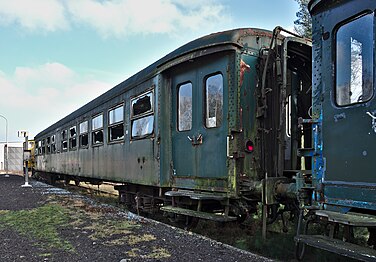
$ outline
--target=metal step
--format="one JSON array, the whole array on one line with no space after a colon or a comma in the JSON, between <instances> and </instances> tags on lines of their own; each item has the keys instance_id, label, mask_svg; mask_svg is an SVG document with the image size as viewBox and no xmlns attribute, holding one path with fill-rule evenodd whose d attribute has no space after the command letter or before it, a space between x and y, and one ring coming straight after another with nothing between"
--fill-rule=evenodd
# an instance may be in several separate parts
<instances>
[{"instance_id":1,"label":"metal step","mask_svg":"<svg viewBox=\"0 0 376 262\"><path fill-rule=\"evenodd\" d=\"M204 219L211 220L219 222L225 222L236 221L237 217L228 216L217 214L209 213L198 211L187 209L176 207L168 206L164 206L160 208L163 211L177 214L189 216L196 217Z\"/></svg>"},{"instance_id":2,"label":"metal step","mask_svg":"<svg viewBox=\"0 0 376 262\"><path fill-rule=\"evenodd\" d=\"M210 194L204 193L197 193L192 191L184 190L179 190L177 191L168 191L164 194L167 196L174 197L188 197L195 200L219 200L217 201L225 200L227 197L219 195Z\"/></svg>"},{"instance_id":3,"label":"metal step","mask_svg":"<svg viewBox=\"0 0 376 262\"><path fill-rule=\"evenodd\" d=\"M366 261L376 261L376 250L369 248L360 246L350 243L342 241L337 239L333 239L326 236L320 235L300 235L295 237L295 241L301 243L314 247L345 256L359 260Z\"/></svg>"},{"instance_id":4,"label":"metal step","mask_svg":"<svg viewBox=\"0 0 376 262\"><path fill-rule=\"evenodd\" d=\"M349 212L345 214L337 212L325 210L318 210L314 213L318 216L328 218L328 221L337 223L345 225L360 227L376 227L376 216L369 215L351 212Z\"/></svg>"}]
</instances>

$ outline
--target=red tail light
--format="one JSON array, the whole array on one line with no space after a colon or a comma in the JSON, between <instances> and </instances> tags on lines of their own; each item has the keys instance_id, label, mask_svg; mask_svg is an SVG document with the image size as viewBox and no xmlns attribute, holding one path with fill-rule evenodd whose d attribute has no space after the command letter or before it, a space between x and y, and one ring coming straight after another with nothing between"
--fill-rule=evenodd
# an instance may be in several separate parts
<instances>
[{"instance_id":1,"label":"red tail light","mask_svg":"<svg viewBox=\"0 0 376 262\"><path fill-rule=\"evenodd\" d=\"M252 153L254 150L254 145L252 141L250 140L249 139L246 143L245 147L245 151L249 153Z\"/></svg>"}]
</instances>

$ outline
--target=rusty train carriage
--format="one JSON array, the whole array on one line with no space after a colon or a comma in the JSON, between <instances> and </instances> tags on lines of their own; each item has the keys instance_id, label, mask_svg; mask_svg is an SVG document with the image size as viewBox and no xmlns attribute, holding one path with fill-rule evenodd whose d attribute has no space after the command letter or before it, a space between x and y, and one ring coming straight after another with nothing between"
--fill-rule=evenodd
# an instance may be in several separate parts
<instances>
[{"instance_id":1,"label":"rusty train carriage","mask_svg":"<svg viewBox=\"0 0 376 262\"><path fill-rule=\"evenodd\" d=\"M300 216L295 239L297 258L303 258L305 244L359 259L374 261L376 257L374 250L353 244L353 228L366 227L369 231L368 244L376 248L376 198L375 178L372 164L375 157L376 122L375 93L375 1L335 0L312 0L309 5L313 20L313 53L309 41L294 36L285 37L280 34L283 29L278 26L273 32L257 29L238 29L209 35L193 41L179 48L40 133L36 137L36 172L53 180L60 179L92 182L111 181L122 183L115 187L120 192L120 200L133 208L151 213L162 210L178 221L182 218L188 223L200 218L222 221L240 220L256 210L259 202L263 207L263 233L266 234L267 222L272 223L286 211ZM327 227L328 235L310 235L311 223L319 223Z\"/></svg>"},{"instance_id":2,"label":"rusty train carriage","mask_svg":"<svg viewBox=\"0 0 376 262\"><path fill-rule=\"evenodd\" d=\"M296 37L282 37L277 29L274 33L258 29L239 29L214 34L195 40L176 50L35 136L37 143L37 162L35 171L42 175L48 175L53 180L61 179L92 182L111 181L123 183L115 188L120 191L121 201L147 212L153 212L160 208L171 213L224 221L234 220L256 209L257 202L261 201L262 179L266 178L270 187L278 182L289 180L301 166L301 159L295 152L301 145L302 132L296 123L300 112L307 112L310 106L310 94L308 88L310 81L310 42ZM269 192L264 203L270 205L277 203L274 192Z\"/></svg>"}]
</instances>

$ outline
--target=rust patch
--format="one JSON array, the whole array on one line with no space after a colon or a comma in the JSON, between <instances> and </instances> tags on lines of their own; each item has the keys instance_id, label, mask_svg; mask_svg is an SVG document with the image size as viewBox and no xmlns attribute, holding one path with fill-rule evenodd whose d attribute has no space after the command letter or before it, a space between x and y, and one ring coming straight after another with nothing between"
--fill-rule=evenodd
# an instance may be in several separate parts
<instances>
[{"instance_id":1,"label":"rust patch","mask_svg":"<svg viewBox=\"0 0 376 262\"><path fill-rule=\"evenodd\" d=\"M250 72L250 66L247 64L241 59L240 62L240 86L242 86L243 81L245 72Z\"/></svg>"}]
</instances>

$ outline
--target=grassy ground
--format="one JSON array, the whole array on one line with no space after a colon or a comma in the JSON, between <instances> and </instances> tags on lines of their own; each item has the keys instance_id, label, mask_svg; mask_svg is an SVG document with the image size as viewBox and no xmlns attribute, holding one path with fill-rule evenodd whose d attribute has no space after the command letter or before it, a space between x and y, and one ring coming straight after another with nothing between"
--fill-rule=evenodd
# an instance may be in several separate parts
<instances>
[{"instance_id":1,"label":"grassy ground","mask_svg":"<svg viewBox=\"0 0 376 262\"><path fill-rule=\"evenodd\" d=\"M261 226L261 216L256 214L242 226L236 223L229 223L225 224L202 220L198 224L197 228L193 229L194 232L233 246L245 250L262 255L267 257L285 261L295 261L295 244L294 240L296 223L292 221L288 224L288 232L284 233L282 229L282 222L278 221L268 227L267 239L262 239ZM355 261L327 252L307 247L304 261ZM103 203L119 206L117 196L102 193L92 189L80 191L83 193L94 198ZM161 221L169 224L169 221ZM360 235L364 234L366 232L360 232ZM99 235L102 230L99 230ZM146 240L149 237L145 236ZM157 253L164 253L162 251Z\"/></svg>"}]
</instances>

